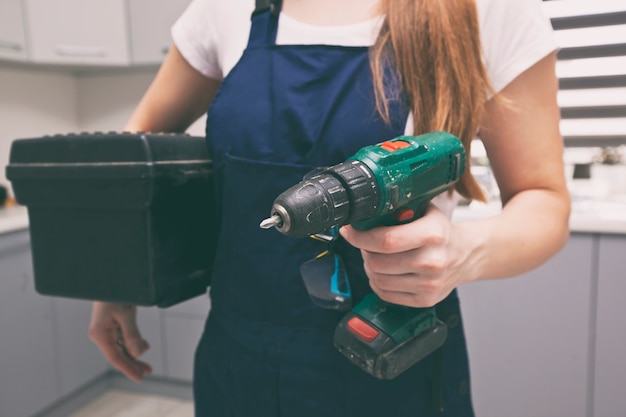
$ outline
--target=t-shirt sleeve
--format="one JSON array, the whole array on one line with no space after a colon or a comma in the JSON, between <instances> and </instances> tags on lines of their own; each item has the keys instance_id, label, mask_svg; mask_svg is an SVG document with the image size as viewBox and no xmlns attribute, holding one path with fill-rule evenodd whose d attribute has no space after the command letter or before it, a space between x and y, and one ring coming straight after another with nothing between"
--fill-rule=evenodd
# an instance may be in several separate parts
<instances>
[{"instance_id":1,"label":"t-shirt sleeve","mask_svg":"<svg viewBox=\"0 0 626 417\"><path fill-rule=\"evenodd\" d=\"M210 78L217 79L223 79L222 69L219 64L217 45L217 34L214 20L217 15L216 5L214 0L193 0L184 12L177 20L172 27L171 32L174 43L188 63L202 74Z\"/></svg>"},{"instance_id":2,"label":"t-shirt sleeve","mask_svg":"<svg viewBox=\"0 0 626 417\"><path fill-rule=\"evenodd\" d=\"M500 91L519 75L543 58L558 48L550 21L543 11L540 0L487 0L477 1L481 33L481 38L486 68L490 81L495 91Z\"/></svg>"}]
</instances>

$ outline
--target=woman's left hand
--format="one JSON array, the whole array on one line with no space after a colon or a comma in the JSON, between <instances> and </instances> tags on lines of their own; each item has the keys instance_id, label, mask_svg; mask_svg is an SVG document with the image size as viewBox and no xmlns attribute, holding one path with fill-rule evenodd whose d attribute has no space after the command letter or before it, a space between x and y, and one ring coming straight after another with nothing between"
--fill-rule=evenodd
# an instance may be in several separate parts
<instances>
[{"instance_id":1,"label":"woman's left hand","mask_svg":"<svg viewBox=\"0 0 626 417\"><path fill-rule=\"evenodd\" d=\"M391 227L379 227L365 231L360 231L348 226L342 228L340 232L347 242L361 250L364 262L365 271L369 278L371 288L382 299L391 303L415 307L431 307L441 301L459 285L472 279L472 263L470 246L463 244L463 234L435 205L431 204L425 216L410 223Z\"/></svg>"}]
</instances>

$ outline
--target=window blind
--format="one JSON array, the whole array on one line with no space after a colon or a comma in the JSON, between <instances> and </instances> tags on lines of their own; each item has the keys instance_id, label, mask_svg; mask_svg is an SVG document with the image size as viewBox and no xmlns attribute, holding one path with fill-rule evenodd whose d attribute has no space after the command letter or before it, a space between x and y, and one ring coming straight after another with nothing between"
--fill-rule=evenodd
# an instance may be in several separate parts
<instances>
[{"instance_id":1,"label":"window blind","mask_svg":"<svg viewBox=\"0 0 626 417\"><path fill-rule=\"evenodd\" d=\"M566 146L614 146L626 144L626 0L550 0L543 2L544 10L551 20L560 49L556 69L559 80L558 104L561 109L561 130Z\"/></svg>"}]
</instances>

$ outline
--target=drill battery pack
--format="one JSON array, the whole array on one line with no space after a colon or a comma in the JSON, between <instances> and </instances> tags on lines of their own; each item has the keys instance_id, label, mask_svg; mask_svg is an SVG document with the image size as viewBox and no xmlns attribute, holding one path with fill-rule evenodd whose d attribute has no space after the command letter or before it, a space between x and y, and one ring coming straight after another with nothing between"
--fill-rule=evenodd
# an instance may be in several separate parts
<instances>
[{"instance_id":1,"label":"drill battery pack","mask_svg":"<svg viewBox=\"0 0 626 417\"><path fill-rule=\"evenodd\" d=\"M163 307L170 306L206 292L209 285L219 227L215 219L215 200L212 176L212 164L204 139L181 134L82 133L15 140L11 147L10 161L6 169L7 178L11 181L17 201L28 209L36 291L45 295Z\"/></svg>"}]
</instances>

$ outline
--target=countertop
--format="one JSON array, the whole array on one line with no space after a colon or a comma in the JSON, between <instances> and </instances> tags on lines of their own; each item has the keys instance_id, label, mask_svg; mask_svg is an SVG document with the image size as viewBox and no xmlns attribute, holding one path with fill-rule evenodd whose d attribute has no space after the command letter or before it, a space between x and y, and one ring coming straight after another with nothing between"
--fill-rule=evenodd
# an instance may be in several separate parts
<instances>
[{"instance_id":1,"label":"countertop","mask_svg":"<svg viewBox=\"0 0 626 417\"><path fill-rule=\"evenodd\" d=\"M587 233L593 233L626 234L626 201L597 201L575 202L570 219L570 227L572 232ZM485 218L496 215L500 212L501 208L500 204L495 202L489 204L473 203L468 206L461 206L456 208L453 215L453 222L459 222ZM28 216L27 209L22 206L0 209L0 235L28 228Z\"/></svg>"},{"instance_id":2,"label":"countertop","mask_svg":"<svg viewBox=\"0 0 626 417\"><path fill-rule=\"evenodd\" d=\"M20 206L14 206L0 209L0 235L22 230L27 229L29 225L28 214L26 207Z\"/></svg>"},{"instance_id":3,"label":"countertop","mask_svg":"<svg viewBox=\"0 0 626 417\"><path fill-rule=\"evenodd\" d=\"M570 230L574 233L597 233L620 234L626 235L626 201L616 200L618 201L584 201L574 202L570 219ZM453 213L453 222L459 222L486 218L497 215L501 210L501 204L497 202L486 204L472 202L469 206L457 207Z\"/></svg>"}]
</instances>

